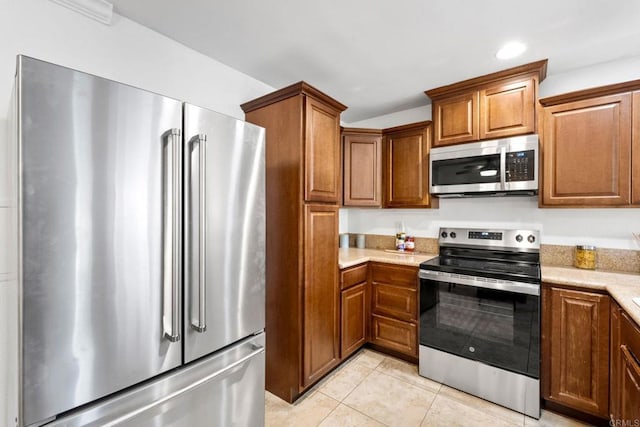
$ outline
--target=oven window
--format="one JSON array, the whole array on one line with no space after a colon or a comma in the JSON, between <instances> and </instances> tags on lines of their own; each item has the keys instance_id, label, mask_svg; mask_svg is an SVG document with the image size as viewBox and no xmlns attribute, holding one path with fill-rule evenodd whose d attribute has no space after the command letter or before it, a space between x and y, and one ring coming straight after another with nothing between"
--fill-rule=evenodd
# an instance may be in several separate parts
<instances>
[{"instance_id":1,"label":"oven window","mask_svg":"<svg viewBox=\"0 0 640 427\"><path fill-rule=\"evenodd\" d=\"M420 330L420 344L463 357L539 379L539 297L528 295L443 282L421 279Z\"/></svg>"},{"instance_id":2,"label":"oven window","mask_svg":"<svg viewBox=\"0 0 640 427\"><path fill-rule=\"evenodd\" d=\"M432 185L454 185L465 184L488 183L498 183L501 181L500 164L500 154L494 154L492 155L487 155L441 160L433 161L432 165L433 171L433 181Z\"/></svg>"}]
</instances>

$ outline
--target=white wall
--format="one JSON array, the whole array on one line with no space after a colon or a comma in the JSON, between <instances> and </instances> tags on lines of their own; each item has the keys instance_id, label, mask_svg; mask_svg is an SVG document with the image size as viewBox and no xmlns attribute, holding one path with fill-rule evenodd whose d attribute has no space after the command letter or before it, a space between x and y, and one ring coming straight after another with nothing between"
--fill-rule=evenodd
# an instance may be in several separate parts
<instances>
[{"instance_id":1,"label":"white wall","mask_svg":"<svg viewBox=\"0 0 640 427\"><path fill-rule=\"evenodd\" d=\"M542 230L542 243L567 245L584 244L593 244L601 247L638 250L640 246L631 233L640 231L640 209L538 209L536 197L510 197L503 198L441 199L439 209L341 209L340 232L364 233L390 235L395 233L398 222L404 222L407 232L419 237L436 237L439 226L499 226L516 227L527 226ZM587 67L547 77L540 86L541 97L549 96L586 88L633 80L640 79L640 56ZM381 128L431 119L431 108L422 107L345 125L351 127ZM553 71L553 64L549 64L549 70Z\"/></svg>"},{"instance_id":2,"label":"white wall","mask_svg":"<svg viewBox=\"0 0 640 427\"><path fill-rule=\"evenodd\" d=\"M16 54L23 54L108 78L188 102L239 118L245 118L239 104L272 91L271 87L125 18L115 14L112 25L105 25L46 0L0 0L0 97L0 120L5 118L15 72Z\"/></svg>"},{"instance_id":3,"label":"white wall","mask_svg":"<svg viewBox=\"0 0 640 427\"><path fill-rule=\"evenodd\" d=\"M431 120L432 115L431 110L431 104L429 104L424 106L385 115L353 123L344 124L345 127L369 128L378 129L383 129L427 120ZM425 96L425 102L429 101Z\"/></svg>"},{"instance_id":4,"label":"white wall","mask_svg":"<svg viewBox=\"0 0 640 427\"><path fill-rule=\"evenodd\" d=\"M640 79L640 56L638 56L615 61L602 63L554 75L550 75L540 84L540 96L541 98L588 88ZM548 68L552 71L551 63Z\"/></svg>"}]
</instances>

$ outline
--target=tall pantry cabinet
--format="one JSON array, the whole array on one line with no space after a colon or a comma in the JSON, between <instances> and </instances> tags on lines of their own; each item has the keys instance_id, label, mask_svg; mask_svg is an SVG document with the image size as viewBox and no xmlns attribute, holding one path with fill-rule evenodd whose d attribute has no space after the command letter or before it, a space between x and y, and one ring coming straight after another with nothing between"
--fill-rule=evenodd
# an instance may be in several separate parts
<instances>
[{"instance_id":1,"label":"tall pantry cabinet","mask_svg":"<svg viewBox=\"0 0 640 427\"><path fill-rule=\"evenodd\" d=\"M300 82L242 105L247 121L266 128L266 389L288 402L293 402L309 387L338 364L340 356L340 294L338 264L338 210L340 199L340 113L345 110L345 106L304 82Z\"/></svg>"}]
</instances>

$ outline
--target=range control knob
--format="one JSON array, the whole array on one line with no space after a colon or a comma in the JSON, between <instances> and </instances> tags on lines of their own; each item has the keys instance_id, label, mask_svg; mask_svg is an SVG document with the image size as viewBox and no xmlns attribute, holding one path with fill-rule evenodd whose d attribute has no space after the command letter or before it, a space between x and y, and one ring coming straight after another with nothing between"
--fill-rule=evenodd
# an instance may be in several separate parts
<instances>
[{"instance_id":1,"label":"range control knob","mask_svg":"<svg viewBox=\"0 0 640 427\"><path fill-rule=\"evenodd\" d=\"M450 237L454 239L456 238L456 234L455 232L451 232L450 235Z\"/></svg>"},{"instance_id":2,"label":"range control knob","mask_svg":"<svg viewBox=\"0 0 640 427\"><path fill-rule=\"evenodd\" d=\"M446 231L444 231L441 233L441 237L443 238L447 238L448 235Z\"/></svg>"},{"instance_id":3,"label":"range control knob","mask_svg":"<svg viewBox=\"0 0 640 427\"><path fill-rule=\"evenodd\" d=\"M522 242L523 240L523 236L519 234L515 237L515 238L517 242Z\"/></svg>"},{"instance_id":4,"label":"range control knob","mask_svg":"<svg viewBox=\"0 0 640 427\"><path fill-rule=\"evenodd\" d=\"M536 240L534 235L529 235L527 239L529 243L534 243L535 241Z\"/></svg>"}]
</instances>

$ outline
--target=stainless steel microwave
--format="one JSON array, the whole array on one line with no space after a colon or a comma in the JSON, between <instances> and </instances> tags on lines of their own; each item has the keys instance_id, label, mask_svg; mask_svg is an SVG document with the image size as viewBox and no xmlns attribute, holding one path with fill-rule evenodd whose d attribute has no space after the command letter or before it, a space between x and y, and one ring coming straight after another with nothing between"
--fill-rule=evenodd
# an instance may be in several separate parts
<instances>
[{"instance_id":1,"label":"stainless steel microwave","mask_svg":"<svg viewBox=\"0 0 640 427\"><path fill-rule=\"evenodd\" d=\"M508 138L442 147L433 148L430 153L430 173L431 193L440 197L460 197L514 195L535 195L538 190L538 135L533 134Z\"/></svg>"}]
</instances>

